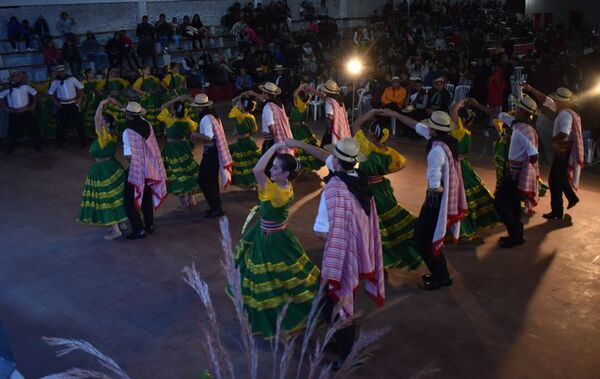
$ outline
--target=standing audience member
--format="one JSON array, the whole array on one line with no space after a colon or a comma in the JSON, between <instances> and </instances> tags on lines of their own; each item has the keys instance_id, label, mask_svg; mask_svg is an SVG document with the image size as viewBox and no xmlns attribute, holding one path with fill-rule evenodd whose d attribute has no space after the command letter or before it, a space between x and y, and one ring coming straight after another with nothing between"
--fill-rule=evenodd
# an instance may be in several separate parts
<instances>
[{"instance_id":1,"label":"standing audience member","mask_svg":"<svg viewBox=\"0 0 600 379\"><path fill-rule=\"evenodd\" d=\"M132 71L136 70L140 66L136 55L133 49L133 43L131 39L127 34L125 30L121 30L119 33L119 47L122 57L126 59L129 66Z\"/></svg>"},{"instance_id":2,"label":"standing audience member","mask_svg":"<svg viewBox=\"0 0 600 379\"><path fill-rule=\"evenodd\" d=\"M115 32L112 38L108 40L105 46L106 53L108 57L110 67L120 67L122 63L122 56L120 46L120 36L119 32Z\"/></svg>"},{"instance_id":3,"label":"standing audience member","mask_svg":"<svg viewBox=\"0 0 600 379\"><path fill-rule=\"evenodd\" d=\"M0 93L0 105L9 116L8 142L8 152L12 154L17 144L17 140L25 129L31 140L36 150L40 150L39 135L36 118L34 116L33 111L36 105L36 99L37 91L28 84L24 82L24 74L20 70L11 72L9 87Z\"/></svg>"},{"instance_id":4,"label":"standing audience member","mask_svg":"<svg viewBox=\"0 0 600 379\"><path fill-rule=\"evenodd\" d=\"M77 47L75 34L71 33L67 33L65 36L65 40L62 47L61 51L61 55L62 61L68 63L72 75L76 75L80 73L81 65L81 58Z\"/></svg>"}]
</instances>

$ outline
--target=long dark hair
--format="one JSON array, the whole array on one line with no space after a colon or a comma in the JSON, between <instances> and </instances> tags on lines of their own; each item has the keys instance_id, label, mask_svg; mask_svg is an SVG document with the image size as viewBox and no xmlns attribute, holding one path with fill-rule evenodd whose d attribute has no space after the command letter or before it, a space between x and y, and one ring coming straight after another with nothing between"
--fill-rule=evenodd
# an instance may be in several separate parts
<instances>
[{"instance_id":1,"label":"long dark hair","mask_svg":"<svg viewBox=\"0 0 600 379\"><path fill-rule=\"evenodd\" d=\"M297 177L300 171L301 165L299 160L292 155L287 153L280 154L276 154L270 163L268 167L270 172L270 168L274 160L277 159L281 162L281 166L283 171L288 172L288 179L293 180Z\"/></svg>"}]
</instances>

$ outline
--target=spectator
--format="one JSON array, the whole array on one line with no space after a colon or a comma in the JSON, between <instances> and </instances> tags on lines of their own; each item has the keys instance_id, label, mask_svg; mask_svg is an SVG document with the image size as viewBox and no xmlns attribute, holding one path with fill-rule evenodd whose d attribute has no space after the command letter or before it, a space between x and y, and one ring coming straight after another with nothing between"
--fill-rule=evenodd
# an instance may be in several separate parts
<instances>
[{"instance_id":1,"label":"spectator","mask_svg":"<svg viewBox=\"0 0 600 379\"><path fill-rule=\"evenodd\" d=\"M23 34L26 44L26 47L27 51L33 51L30 44L31 40L37 40L36 35L34 31L31 27L28 20L23 18L22 22ZM38 41L38 45L41 50L42 45L41 42L42 41ZM27 45L28 40L29 42L29 46L27 46Z\"/></svg>"},{"instance_id":2,"label":"spectator","mask_svg":"<svg viewBox=\"0 0 600 379\"><path fill-rule=\"evenodd\" d=\"M42 15L39 15L37 19L34 24L34 30L40 42L40 47L44 45L43 41L50 37L50 32L49 27L45 19Z\"/></svg>"},{"instance_id":3,"label":"spectator","mask_svg":"<svg viewBox=\"0 0 600 379\"><path fill-rule=\"evenodd\" d=\"M241 48L245 46L244 31L246 28L246 24L242 18L232 25L231 31L230 31L236 42L239 48L240 47Z\"/></svg>"},{"instance_id":4,"label":"spectator","mask_svg":"<svg viewBox=\"0 0 600 379\"><path fill-rule=\"evenodd\" d=\"M218 49L215 53L212 60L217 68L217 82L222 83L229 83L229 76L235 73L233 69L229 66L228 57L224 54L222 49Z\"/></svg>"},{"instance_id":5,"label":"spectator","mask_svg":"<svg viewBox=\"0 0 600 379\"><path fill-rule=\"evenodd\" d=\"M155 23L154 28L156 34L156 38L165 52L168 51L168 43L172 37L172 28L170 24L166 20L166 15L161 13L159 17L159 20Z\"/></svg>"},{"instance_id":6,"label":"spectator","mask_svg":"<svg viewBox=\"0 0 600 379\"><path fill-rule=\"evenodd\" d=\"M195 28L191 24L189 16L185 15L181 24L179 25L178 32L180 36L190 39L192 42L192 49L197 49L197 42L201 41L200 32ZM200 43L200 47L202 47L201 42Z\"/></svg>"},{"instance_id":7,"label":"spectator","mask_svg":"<svg viewBox=\"0 0 600 379\"><path fill-rule=\"evenodd\" d=\"M209 44L209 39L211 36L210 30L206 27L205 27L200 18L200 14L195 14L192 18L191 26L197 30L201 39L200 41L201 45L200 47L207 47Z\"/></svg>"},{"instance_id":8,"label":"spectator","mask_svg":"<svg viewBox=\"0 0 600 379\"><path fill-rule=\"evenodd\" d=\"M105 46L106 53L108 57L110 67L121 67L123 57L122 56L120 46L120 32L115 32L112 38L108 40Z\"/></svg>"},{"instance_id":9,"label":"spectator","mask_svg":"<svg viewBox=\"0 0 600 379\"><path fill-rule=\"evenodd\" d=\"M197 60L193 57L192 52L188 49L186 49L183 54L184 58L182 64L183 74L187 77L191 87L198 87L203 88L204 84L204 78L202 70Z\"/></svg>"},{"instance_id":10,"label":"spectator","mask_svg":"<svg viewBox=\"0 0 600 379\"><path fill-rule=\"evenodd\" d=\"M119 47L122 57L126 59L129 66L132 71L134 71L140 66L136 55L133 49L133 43L131 39L127 34L125 30L121 30L119 34Z\"/></svg>"},{"instance_id":11,"label":"spectator","mask_svg":"<svg viewBox=\"0 0 600 379\"><path fill-rule=\"evenodd\" d=\"M241 67L235 81L236 90L240 93L244 92L253 88L253 83L254 85L252 78L247 72L247 71L246 67Z\"/></svg>"},{"instance_id":12,"label":"spectator","mask_svg":"<svg viewBox=\"0 0 600 379\"><path fill-rule=\"evenodd\" d=\"M407 92L405 88L400 85L400 79L397 75L391 78L391 85L385 89L381 97L381 102L384 108L388 108L393 110L397 112L400 112L404 106L406 98Z\"/></svg>"},{"instance_id":13,"label":"spectator","mask_svg":"<svg viewBox=\"0 0 600 379\"><path fill-rule=\"evenodd\" d=\"M137 50L139 58L144 67L146 63L146 58L149 56L152 60L154 68L157 68L155 51L154 44L154 34L155 34L153 26L148 22L148 16L143 16L142 23L138 24L136 31L136 35L138 38L138 48Z\"/></svg>"},{"instance_id":14,"label":"spectator","mask_svg":"<svg viewBox=\"0 0 600 379\"><path fill-rule=\"evenodd\" d=\"M326 0L321 0L320 3L320 5L317 10L317 16L321 19L327 18L328 16L328 8L326 2Z\"/></svg>"},{"instance_id":15,"label":"spectator","mask_svg":"<svg viewBox=\"0 0 600 379\"><path fill-rule=\"evenodd\" d=\"M68 63L70 68L71 74L75 76L80 72L81 66L81 58L77 47L75 34L71 33L67 33L65 36L65 40L62 47L61 51L61 55L62 61Z\"/></svg>"},{"instance_id":16,"label":"spectator","mask_svg":"<svg viewBox=\"0 0 600 379\"><path fill-rule=\"evenodd\" d=\"M67 12L62 12L59 20L56 27L57 31L62 35L65 35L72 32L72 27L76 24L73 18L69 16Z\"/></svg>"},{"instance_id":17,"label":"spectator","mask_svg":"<svg viewBox=\"0 0 600 379\"><path fill-rule=\"evenodd\" d=\"M86 39L82 42L81 47L81 54L83 55L83 59L86 60L93 61L96 71L99 71L105 68L108 64L108 58L106 53L102 51L102 49L95 36L93 32L87 31L86 35Z\"/></svg>"},{"instance_id":18,"label":"spectator","mask_svg":"<svg viewBox=\"0 0 600 379\"><path fill-rule=\"evenodd\" d=\"M422 79L420 80L424 80L427 74L428 70L426 66L422 63L422 58L421 56L417 56L408 61L407 64L409 77L418 77Z\"/></svg>"},{"instance_id":19,"label":"spectator","mask_svg":"<svg viewBox=\"0 0 600 379\"><path fill-rule=\"evenodd\" d=\"M178 19L177 17L173 17L170 23L171 31L171 37L175 42L177 49L181 49L181 42L180 40L182 35L180 34L179 33L179 26Z\"/></svg>"},{"instance_id":20,"label":"spectator","mask_svg":"<svg viewBox=\"0 0 600 379\"><path fill-rule=\"evenodd\" d=\"M501 112L503 103L506 84L504 77L504 71L499 67L495 67L493 73L488 81L487 86L487 103L490 108L496 112Z\"/></svg>"},{"instance_id":21,"label":"spectator","mask_svg":"<svg viewBox=\"0 0 600 379\"><path fill-rule=\"evenodd\" d=\"M442 77L434 79L432 88L428 96L428 102L427 106L426 111L429 115L435 111L440 111L448 112L451 100L451 96L449 92L445 87L445 79Z\"/></svg>"},{"instance_id":22,"label":"spectator","mask_svg":"<svg viewBox=\"0 0 600 379\"><path fill-rule=\"evenodd\" d=\"M52 39L48 37L45 41L44 47L42 51L44 58L45 64L46 62L48 72L51 72L53 67L61 63L61 59L60 52L56 47Z\"/></svg>"},{"instance_id":23,"label":"spectator","mask_svg":"<svg viewBox=\"0 0 600 379\"><path fill-rule=\"evenodd\" d=\"M7 34L11 45L15 52L19 52L19 50L16 43L21 41L25 41L26 47L29 51L31 50L30 45L30 39L26 37L23 27L16 17L12 16L9 21L7 28Z\"/></svg>"}]
</instances>

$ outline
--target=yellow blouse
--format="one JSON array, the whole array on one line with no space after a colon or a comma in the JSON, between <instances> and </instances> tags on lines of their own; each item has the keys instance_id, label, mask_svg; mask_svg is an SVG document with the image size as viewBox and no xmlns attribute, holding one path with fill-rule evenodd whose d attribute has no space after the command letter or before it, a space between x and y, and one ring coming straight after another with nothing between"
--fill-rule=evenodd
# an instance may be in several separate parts
<instances>
[{"instance_id":1,"label":"yellow blouse","mask_svg":"<svg viewBox=\"0 0 600 379\"><path fill-rule=\"evenodd\" d=\"M306 111L308 102L303 102L299 95L294 98L294 107L297 108L300 113L304 113Z\"/></svg>"},{"instance_id":2,"label":"yellow blouse","mask_svg":"<svg viewBox=\"0 0 600 379\"><path fill-rule=\"evenodd\" d=\"M157 119L165 124L167 128L171 127L173 125L177 122L186 122L189 126L190 132L195 132L198 128L198 123L194 121L189 117L187 115L183 118L179 118L173 115L169 110L170 109L165 108L158 114Z\"/></svg>"},{"instance_id":3,"label":"yellow blouse","mask_svg":"<svg viewBox=\"0 0 600 379\"><path fill-rule=\"evenodd\" d=\"M265 184L264 189L258 189L258 193L259 199L262 202L270 201L274 207L279 208L285 205L289 202L293 195L293 189L291 184L286 188L281 187L267 178Z\"/></svg>"},{"instance_id":4,"label":"yellow blouse","mask_svg":"<svg viewBox=\"0 0 600 379\"><path fill-rule=\"evenodd\" d=\"M116 142L117 140L117 136L110 133L109 133L107 129L103 127L101 132L99 132L96 128L96 133L101 150L102 149L107 146L110 142Z\"/></svg>"},{"instance_id":5,"label":"yellow blouse","mask_svg":"<svg viewBox=\"0 0 600 379\"><path fill-rule=\"evenodd\" d=\"M137 78L133 85L133 88L137 90L141 90L142 85L145 79L143 78L144 77L141 77ZM150 79L156 83L156 84L160 84L160 80L156 77L152 75L151 75L146 79Z\"/></svg>"},{"instance_id":6,"label":"yellow blouse","mask_svg":"<svg viewBox=\"0 0 600 379\"><path fill-rule=\"evenodd\" d=\"M172 75L167 75L163 78L162 83L163 83L165 87L169 87L173 77L175 76L179 77L182 81L184 83L186 83L186 77L180 74L174 74Z\"/></svg>"},{"instance_id":7,"label":"yellow blouse","mask_svg":"<svg viewBox=\"0 0 600 379\"><path fill-rule=\"evenodd\" d=\"M458 117L457 122L457 127L450 133L452 137L454 137L457 141L461 141L465 134L470 136L471 132L472 131L470 131L464 127L464 123L460 117Z\"/></svg>"},{"instance_id":8,"label":"yellow blouse","mask_svg":"<svg viewBox=\"0 0 600 379\"><path fill-rule=\"evenodd\" d=\"M358 142L360 146L360 150L367 158L372 151L378 154L385 155L389 156L391 160L388 169L390 172L395 172L400 170L404 167L406 162L406 158L393 148L389 148L383 149L377 146L370 141L368 139L364 134L363 130L359 130L353 138Z\"/></svg>"}]
</instances>

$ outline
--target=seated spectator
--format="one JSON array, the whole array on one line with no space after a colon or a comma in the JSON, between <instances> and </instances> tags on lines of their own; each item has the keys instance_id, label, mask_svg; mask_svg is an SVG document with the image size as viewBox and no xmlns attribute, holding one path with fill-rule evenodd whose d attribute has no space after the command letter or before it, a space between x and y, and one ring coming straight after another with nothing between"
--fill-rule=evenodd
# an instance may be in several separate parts
<instances>
[{"instance_id":1,"label":"seated spectator","mask_svg":"<svg viewBox=\"0 0 600 379\"><path fill-rule=\"evenodd\" d=\"M108 57L110 67L120 67L122 63L122 58L119 40L120 40L120 32L115 32L112 38L108 40L105 46L106 53Z\"/></svg>"},{"instance_id":2,"label":"seated spectator","mask_svg":"<svg viewBox=\"0 0 600 379\"><path fill-rule=\"evenodd\" d=\"M168 52L168 43L172 38L173 30L170 24L166 20L166 15L162 12L159 17L159 20L155 23L154 27L156 38L160 44L163 51Z\"/></svg>"},{"instance_id":3,"label":"seated spectator","mask_svg":"<svg viewBox=\"0 0 600 379\"><path fill-rule=\"evenodd\" d=\"M73 18L69 16L67 12L63 12L60 14L60 18L56 26L57 31L62 35L66 35L67 33L71 33L72 31L73 26L76 24Z\"/></svg>"},{"instance_id":4,"label":"seated spectator","mask_svg":"<svg viewBox=\"0 0 600 379\"><path fill-rule=\"evenodd\" d=\"M16 43L21 41L25 41L26 47L29 52L31 50L30 45L30 38L26 37L25 32L22 25L15 16L12 16L9 21L7 28L7 35L11 45L15 52L18 52L19 50Z\"/></svg>"},{"instance_id":5,"label":"seated spectator","mask_svg":"<svg viewBox=\"0 0 600 379\"><path fill-rule=\"evenodd\" d=\"M428 70L427 66L423 64L421 56L416 56L407 62L408 73L410 77L418 77L424 80L427 74Z\"/></svg>"},{"instance_id":6,"label":"seated spectator","mask_svg":"<svg viewBox=\"0 0 600 379\"><path fill-rule=\"evenodd\" d=\"M221 83L229 83L229 76L234 74L236 72L229 66L228 57L224 54L222 49L218 49L214 54L212 60L214 64L217 71L217 75L216 82Z\"/></svg>"},{"instance_id":7,"label":"seated spectator","mask_svg":"<svg viewBox=\"0 0 600 379\"><path fill-rule=\"evenodd\" d=\"M435 50L440 51L447 49L446 48L446 42L444 36L442 32L439 32L436 39L435 38L434 46Z\"/></svg>"},{"instance_id":8,"label":"seated spectator","mask_svg":"<svg viewBox=\"0 0 600 379\"><path fill-rule=\"evenodd\" d=\"M404 106L405 99L407 93L405 88L400 85L400 79L397 75L391 78L391 85L385 89L381 97L381 102L383 107L391 109L399 113Z\"/></svg>"},{"instance_id":9,"label":"seated spectator","mask_svg":"<svg viewBox=\"0 0 600 379\"><path fill-rule=\"evenodd\" d=\"M439 78L442 74L440 69L439 71L439 65L435 62L431 63L431 64L423 81L425 86L433 86L433 81L437 78Z\"/></svg>"},{"instance_id":10,"label":"seated spectator","mask_svg":"<svg viewBox=\"0 0 600 379\"><path fill-rule=\"evenodd\" d=\"M183 54L184 59L182 63L182 67L184 75L188 78L188 82L192 88L204 87L204 78L202 70L197 60L193 57L192 52L188 49L186 49Z\"/></svg>"},{"instance_id":11,"label":"seated spectator","mask_svg":"<svg viewBox=\"0 0 600 379\"><path fill-rule=\"evenodd\" d=\"M241 67L237 76L235 80L235 84L237 92L240 93L244 92L253 88L253 80L251 76L247 73L247 71L246 67Z\"/></svg>"},{"instance_id":12,"label":"seated spectator","mask_svg":"<svg viewBox=\"0 0 600 379\"><path fill-rule=\"evenodd\" d=\"M244 30L245 30L247 25L246 24L242 18L235 23L233 25L230 32L234 38L239 48L241 48L245 47L246 42L244 34Z\"/></svg>"},{"instance_id":13,"label":"seated spectator","mask_svg":"<svg viewBox=\"0 0 600 379\"><path fill-rule=\"evenodd\" d=\"M180 28L179 24L178 19L177 17L173 17L170 23L171 31L171 37L174 41L177 47L177 49L181 49L181 36L182 36L179 32Z\"/></svg>"},{"instance_id":14,"label":"seated spectator","mask_svg":"<svg viewBox=\"0 0 600 379\"><path fill-rule=\"evenodd\" d=\"M95 36L93 32L89 31L86 34L86 38L81 44L80 50L84 60L88 60L93 61L96 71L100 71L104 69L108 64L108 58L106 53L102 51L102 49Z\"/></svg>"},{"instance_id":15,"label":"seated spectator","mask_svg":"<svg viewBox=\"0 0 600 379\"><path fill-rule=\"evenodd\" d=\"M428 96L428 101L426 111L428 115L436 111L440 110L448 113L451 100L451 96L449 92L445 87L446 80L442 77L434 79L432 88Z\"/></svg>"},{"instance_id":16,"label":"seated spectator","mask_svg":"<svg viewBox=\"0 0 600 379\"><path fill-rule=\"evenodd\" d=\"M134 71L140 66L136 55L133 49L133 43L131 39L127 34L125 30L121 30L119 34L119 47L122 57L126 59L129 66L132 71Z\"/></svg>"},{"instance_id":17,"label":"seated spectator","mask_svg":"<svg viewBox=\"0 0 600 379\"><path fill-rule=\"evenodd\" d=\"M45 40L44 49L43 47L42 51L44 58L45 63L47 67L48 72L51 72L53 67L61 63L61 58L60 51L56 47L52 39L50 38Z\"/></svg>"},{"instance_id":18,"label":"seated spectator","mask_svg":"<svg viewBox=\"0 0 600 379\"><path fill-rule=\"evenodd\" d=\"M195 28L191 25L189 16L185 15L183 18L182 23L179 25L178 32L179 35L192 41L192 49L198 49L197 44L200 40L200 31ZM200 45L201 48L201 42Z\"/></svg>"},{"instance_id":19,"label":"seated spectator","mask_svg":"<svg viewBox=\"0 0 600 379\"><path fill-rule=\"evenodd\" d=\"M71 74L76 75L80 73L81 67L81 58L77 47L75 34L71 33L67 33L65 36L65 40L62 47L61 52L62 61L68 63L70 68Z\"/></svg>"},{"instance_id":20,"label":"seated spectator","mask_svg":"<svg viewBox=\"0 0 600 379\"><path fill-rule=\"evenodd\" d=\"M28 20L27 19L23 19L22 21L23 35L26 43L26 47L27 51L33 51L33 49L29 43L30 46L27 46L27 41L35 40L38 41L38 45L41 50L42 45L40 41L37 40L35 32L31 27Z\"/></svg>"},{"instance_id":21,"label":"seated spectator","mask_svg":"<svg viewBox=\"0 0 600 379\"><path fill-rule=\"evenodd\" d=\"M262 40L257 34L255 30L249 26L246 25L245 29L243 30L243 34L246 41L250 44L256 46L261 46L262 44Z\"/></svg>"},{"instance_id":22,"label":"seated spectator","mask_svg":"<svg viewBox=\"0 0 600 379\"><path fill-rule=\"evenodd\" d=\"M50 32L49 27L45 19L42 15L39 15L37 19L34 24L34 31L38 38L40 42L40 46L43 48L44 44L43 41L50 37Z\"/></svg>"},{"instance_id":23,"label":"seated spectator","mask_svg":"<svg viewBox=\"0 0 600 379\"><path fill-rule=\"evenodd\" d=\"M205 27L200 18L200 14L195 14L192 18L191 26L197 30L201 39L200 42L200 47L208 47L209 43L209 38L212 36L210 30L206 27Z\"/></svg>"}]
</instances>

